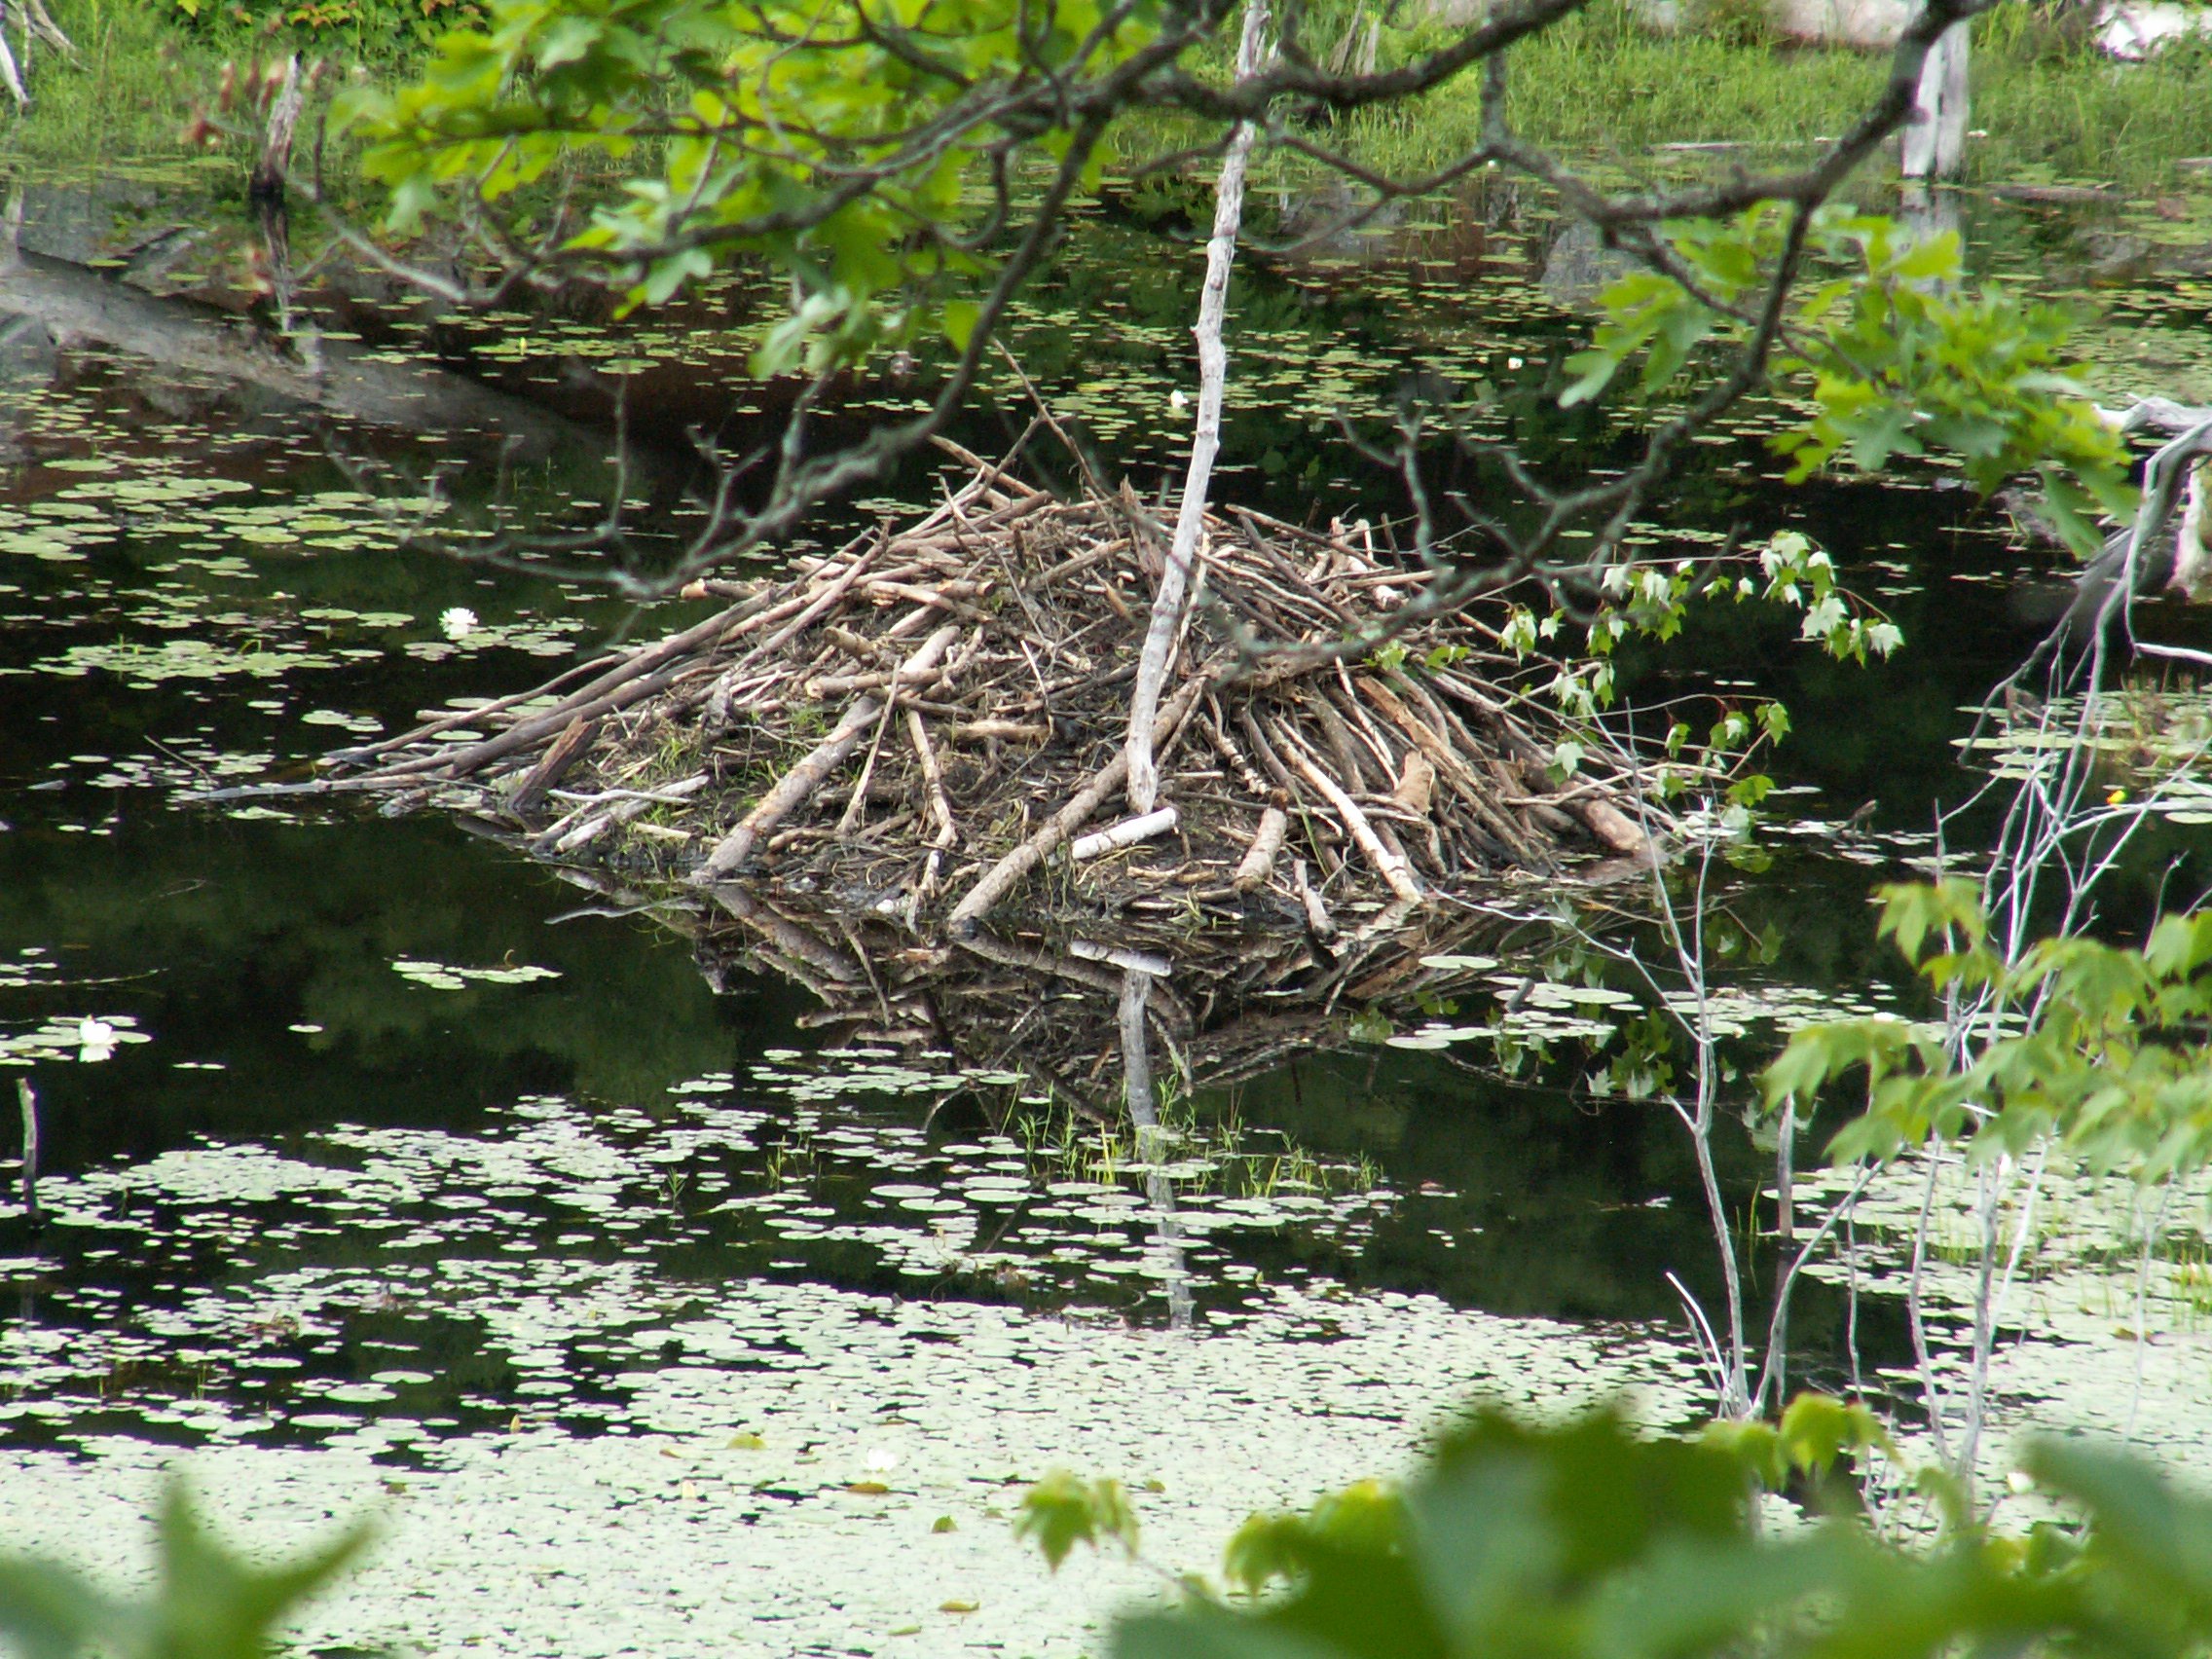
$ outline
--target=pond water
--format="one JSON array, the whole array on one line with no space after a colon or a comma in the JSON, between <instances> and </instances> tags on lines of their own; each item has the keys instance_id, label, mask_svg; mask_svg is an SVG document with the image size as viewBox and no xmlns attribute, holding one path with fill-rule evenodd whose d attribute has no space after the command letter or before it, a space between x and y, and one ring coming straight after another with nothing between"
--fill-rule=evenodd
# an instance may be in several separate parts
<instances>
[{"instance_id":1,"label":"pond water","mask_svg":"<svg viewBox=\"0 0 2212 1659\"><path fill-rule=\"evenodd\" d=\"M34 1214L0 1137L0 1499L10 1539L129 1570L160 1470L189 1468L230 1528L280 1546L367 1508L386 1515L387 1542L307 1628L314 1645L514 1651L1071 1651L1141 1576L1088 1562L1054 1586L1007 1535L1017 1484L1058 1463L1129 1480L1158 1558L1202 1567L1236 1518L1402 1460L1423 1423L1472 1393L1550 1406L1630 1390L1650 1421L1695 1421L1707 1386L1668 1274L1710 1300L1718 1274L1687 1140L1663 1105L1603 1092L1628 993L1532 926L1480 992L1520 1018L1502 1043L1476 1000L1195 1096L1164 1184L1018 1074L828 1043L802 990L739 971L711 987L684 938L451 824L293 799L191 807L179 792L270 774L541 679L585 645L682 626L697 607L627 608L586 580L455 562L411 546L413 524L582 523L618 492L636 502L645 558L686 524L677 437L707 421L733 442L777 417L738 369L766 313L741 285L644 328L551 316L447 320L356 272L253 295L258 230L184 176L26 190L20 260L0 290L0 1071L36 1090L42 1145ZM1845 670L1794 645L1788 620L1724 613L1631 675L1652 686L1714 665L1796 717L1766 857L1730 875L1721 989L1748 1067L1797 1018L1897 1002L1864 896L1930 853L1932 809L1970 793L1959 759L1977 700L2033 638L2018 598L2046 564L1936 477L1778 495L1749 413L1655 510L1653 535L1710 539L1742 515L1805 527L1899 620L1909 646L1887 665ZM1535 203L1488 188L1358 243L1251 264L1238 284L1223 488L1290 519L1387 513L1393 498L1331 422L1439 384L1556 472L1617 461L1625 431L1544 399L1597 266ZM1011 334L1022 365L1112 467L1150 494L1174 467L1193 273L1169 199L1121 201L1089 220ZM1972 219L1978 261L2060 288L2099 282L2098 389L2212 401L2207 236L2187 205L2097 220L1981 203ZM2010 1409L2093 1419L2140 1352L2109 1343L2115 1198L2083 1186L2049 1233L2045 1297L2014 1347ZM1907 1354L1878 1244L1857 1299L1831 1275L1810 1292L1792 1335L1813 1377L1847 1380L1846 1319L1870 1375ZM2212 1440L2188 1260L2157 1278L2166 1318L2141 1423L2182 1456ZM2131 898L2212 879L2202 827L2177 821L2137 849ZM1767 1156L1732 1122L1719 1146L1732 1208L1756 1206ZM1011 376L960 434L986 451L1027 424ZM921 465L808 539L934 494ZM845 417L904 406L913 385L857 390ZM616 386L635 452L608 464ZM287 350L257 333L287 321L313 341Z\"/></svg>"}]
</instances>

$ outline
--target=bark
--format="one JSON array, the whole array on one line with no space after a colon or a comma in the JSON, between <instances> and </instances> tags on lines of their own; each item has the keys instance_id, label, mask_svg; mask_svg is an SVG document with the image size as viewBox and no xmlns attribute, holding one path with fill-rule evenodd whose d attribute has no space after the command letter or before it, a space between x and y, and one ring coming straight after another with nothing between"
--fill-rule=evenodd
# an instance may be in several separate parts
<instances>
[{"instance_id":1,"label":"bark","mask_svg":"<svg viewBox=\"0 0 2212 1659\"><path fill-rule=\"evenodd\" d=\"M299 57L295 54L287 59L281 81L270 108L261 154L249 177L248 196L255 203L276 203L283 200L296 129L303 103Z\"/></svg>"},{"instance_id":2,"label":"bark","mask_svg":"<svg viewBox=\"0 0 2212 1659\"><path fill-rule=\"evenodd\" d=\"M1255 128L1247 121L1234 130L1217 183L1216 211L1195 334L1200 360L1200 392L1191 454L1174 537L1153 607L1131 700L1127 743L1127 800L1130 813L1143 816L1156 808L1159 783L1152 743L1153 728L1199 544L1218 442L1226 361L1222 333L1228 283L1240 226L1245 171ZM1240 80L1252 78L1261 67L1269 0L1245 0L1236 74Z\"/></svg>"},{"instance_id":3,"label":"bark","mask_svg":"<svg viewBox=\"0 0 2212 1659\"><path fill-rule=\"evenodd\" d=\"M1969 24L1961 22L1944 31L1925 60L1915 95L1915 106L1903 135L1902 174L1908 178L1956 178L1962 169L1969 112Z\"/></svg>"}]
</instances>

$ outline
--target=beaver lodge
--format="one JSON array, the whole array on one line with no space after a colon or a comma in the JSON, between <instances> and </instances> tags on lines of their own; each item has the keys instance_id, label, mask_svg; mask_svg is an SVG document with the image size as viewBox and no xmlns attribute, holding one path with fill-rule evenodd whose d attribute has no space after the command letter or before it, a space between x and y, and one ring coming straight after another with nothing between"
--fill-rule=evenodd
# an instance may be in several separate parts
<instances>
[{"instance_id":1,"label":"beaver lodge","mask_svg":"<svg viewBox=\"0 0 2212 1659\"><path fill-rule=\"evenodd\" d=\"M1279 1021L1285 999L1320 1009L1437 978L1421 963L1499 925L1464 903L1647 849L1633 783L1596 753L1567 788L1549 774L1559 717L1510 686L1515 662L1477 622L1450 617L1414 623L1392 669L1316 651L1419 594L1430 575L1347 534L1319 534L1236 508L1211 518L1156 727L1162 811L1124 819L1127 697L1167 535L1130 495L1059 499L960 451L973 472L940 504L904 528L882 527L766 584L703 580L685 592L731 602L715 616L653 644L600 657L540 687L332 758L335 787L389 792L392 810L424 803L460 808L538 857L588 869L641 904L656 894L702 917L703 954L726 953L725 929L868 1035L947 1033L941 1009L918 1025L899 1011L903 986L970 959L1113 986L1117 963L1179 977L1164 1033L1188 1042L1212 1029L1219 1065L1242 1073L1291 1038ZM1038 998L1029 992L960 1022L1003 1041ZM1261 1036L1221 1026L1271 997Z\"/></svg>"}]
</instances>

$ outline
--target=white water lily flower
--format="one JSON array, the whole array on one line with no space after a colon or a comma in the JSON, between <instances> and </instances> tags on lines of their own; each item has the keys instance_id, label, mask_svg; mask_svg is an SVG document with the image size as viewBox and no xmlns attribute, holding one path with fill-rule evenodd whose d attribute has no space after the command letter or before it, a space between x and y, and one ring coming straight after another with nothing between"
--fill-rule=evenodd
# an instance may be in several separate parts
<instances>
[{"instance_id":1,"label":"white water lily flower","mask_svg":"<svg viewBox=\"0 0 2212 1659\"><path fill-rule=\"evenodd\" d=\"M81 1063L94 1063L111 1058L116 1047L116 1033L112 1024L94 1017L88 1016L79 1022L77 1037L80 1048L78 1058Z\"/></svg>"},{"instance_id":2,"label":"white water lily flower","mask_svg":"<svg viewBox=\"0 0 2212 1659\"><path fill-rule=\"evenodd\" d=\"M879 1447L870 1449L864 1456L864 1465L872 1474L879 1475L887 1473L896 1467L900 1460L899 1454L891 1449Z\"/></svg>"},{"instance_id":3,"label":"white water lily flower","mask_svg":"<svg viewBox=\"0 0 2212 1659\"><path fill-rule=\"evenodd\" d=\"M456 606L448 608L441 613L439 620L441 629L450 641L460 642L478 629L479 619L474 611L468 608Z\"/></svg>"},{"instance_id":4,"label":"white water lily flower","mask_svg":"<svg viewBox=\"0 0 2212 1659\"><path fill-rule=\"evenodd\" d=\"M1171 410L1178 415L1184 414L1188 406L1188 400L1184 392L1179 388L1173 388L1170 393L1169 401Z\"/></svg>"}]
</instances>

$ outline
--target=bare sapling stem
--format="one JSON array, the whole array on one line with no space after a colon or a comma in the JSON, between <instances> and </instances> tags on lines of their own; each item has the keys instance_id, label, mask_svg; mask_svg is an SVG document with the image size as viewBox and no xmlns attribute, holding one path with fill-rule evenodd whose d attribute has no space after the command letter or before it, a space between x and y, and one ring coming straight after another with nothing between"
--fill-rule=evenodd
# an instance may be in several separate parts
<instances>
[{"instance_id":1,"label":"bare sapling stem","mask_svg":"<svg viewBox=\"0 0 2212 1659\"><path fill-rule=\"evenodd\" d=\"M1228 285L1241 221L1246 164L1255 133L1253 123L1238 123L1226 151L1217 183L1216 209L1198 318L1194 328L1200 363L1199 398L1188 468L1172 543L1155 599L1130 702L1126 798L1131 815L1150 814L1158 803L1159 780L1153 754L1153 728L1200 540L1219 434L1226 368L1222 335ZM1245 0L1236 74L1240 82L1256 77L1265 55L1263 38L1269 16L1269 0Z\"/></svg>"}]
</instances>

